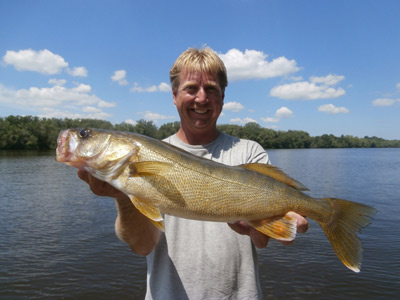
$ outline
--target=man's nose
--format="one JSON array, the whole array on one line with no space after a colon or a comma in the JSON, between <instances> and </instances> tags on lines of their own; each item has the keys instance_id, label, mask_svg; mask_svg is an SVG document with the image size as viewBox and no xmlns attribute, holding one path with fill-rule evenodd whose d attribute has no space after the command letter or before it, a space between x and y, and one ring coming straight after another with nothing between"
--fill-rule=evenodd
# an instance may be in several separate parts
<instances>
[{"instance_id":1,"label":"man's nose","mask_svg":"<svg viewBox=\"0 0 400 300\"><path fill-rule=\"evenodd\" d=\"M199 88L198 92L197 92L195 101L200 104L204 104L208 102L208 96L206 92L202 86L201 88Z\"/></svg>"}]
</instances>

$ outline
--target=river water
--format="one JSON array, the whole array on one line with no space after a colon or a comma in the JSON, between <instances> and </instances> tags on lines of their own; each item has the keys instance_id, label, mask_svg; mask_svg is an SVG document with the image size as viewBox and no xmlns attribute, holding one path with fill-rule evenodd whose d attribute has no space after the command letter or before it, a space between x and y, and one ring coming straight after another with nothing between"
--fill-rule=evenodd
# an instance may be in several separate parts
<instances>
[{"instance_id":1,"label":"river water","mask_svg":"<svg viewBox=\"0 0 400 300\"><path fill-rule=\"evenodd\" d=\"M146 268L145 259L131 253L127 246L118 240L114 233L115 205L112 199L93 196L86 184L77 178L75 169L56 162L53 153L9 152L0 152L0 299L143 299L145 292ZM299 235L294 244L288 247L271 240L268 249L259 250L260 275L265 299L392 299L400 297L400 149L308 149L304 150L268 150L274 165L278 166L308 187L312 196L344 198L374 206L379 211L371 225L364 229L360 235L364 246L364 257L361 273L356 274L344 267L337 258L318 224L310 220L310 228L307 234Z\"/></svg>"}]
</instances>

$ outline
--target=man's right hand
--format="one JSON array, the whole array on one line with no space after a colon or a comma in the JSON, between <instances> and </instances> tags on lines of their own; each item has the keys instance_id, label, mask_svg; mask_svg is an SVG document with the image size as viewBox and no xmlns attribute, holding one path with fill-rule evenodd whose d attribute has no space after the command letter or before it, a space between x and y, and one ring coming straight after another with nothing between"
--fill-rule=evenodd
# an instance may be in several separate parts
<instances>
[{"instance_id":1,"label":"man's right hand","mask_svg":"<svg viewBox=\"0 0 400 300\"><path fill-rule=\"evenodd\" d=\"M82 170L78 170L78 177L88 183L93 193L99 196L106 196L115 198L117 206L118 214L115 225L116 234L119 238L127 243L131 247L132 251L140 255L148 255L154 248L158 242L160 234L160 230L155 227L149 220L149 219L138 211L132 203L127 195L126 195L109 184L96 178L87 172Z\"/></svg>"},{"instance_id":2,"label":"man's right hand","mask_svg":"<svg viewBox=\"0 0 400 300\"><path fill-rule=\"evenodd\" d=\"M93 176L87 172L83 170L78 170L78 177L87 183L88 183L93 193L99 196L107 196L109 197L122 199L123 198L128 198L126 195L109 184L98 179Z\"/></svg>"}]
</instances>

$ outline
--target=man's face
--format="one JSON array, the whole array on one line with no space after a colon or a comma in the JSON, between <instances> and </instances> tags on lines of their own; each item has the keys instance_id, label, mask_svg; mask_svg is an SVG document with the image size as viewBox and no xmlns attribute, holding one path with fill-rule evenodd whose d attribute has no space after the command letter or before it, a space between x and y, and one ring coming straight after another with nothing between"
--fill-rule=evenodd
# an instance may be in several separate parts
<instances>
[{"instance_id":1,"label":"man's face","mask_svg":"<svg viewBox=\"0 0 400 300\"><path fill-rule=\"evenodd\" d=\"M181 72L180 83L178 88L173 90L174 103L176 106L181 119L181 125L197 133L205 133L209 130L215 129L217 120L222 110L223 105L224 93L220 86L216 77L210 74L191 72L193 73Z\"/></svg>"}]
</instances>

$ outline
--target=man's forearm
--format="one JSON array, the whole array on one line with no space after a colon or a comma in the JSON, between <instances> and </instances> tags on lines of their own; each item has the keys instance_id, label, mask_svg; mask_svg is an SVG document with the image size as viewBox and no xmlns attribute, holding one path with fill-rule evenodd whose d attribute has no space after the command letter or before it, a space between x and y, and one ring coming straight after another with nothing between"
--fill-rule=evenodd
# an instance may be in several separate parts
<instances>
[{"instance_id":1,"label":"man's forearm","mask_svg":"<svg viewBox=\"0 0 400 300\"><path fill-rule=\"evenodd\" d=\"M132 251L140 255L148 255L154 248L158 242L159 238L160 232L149 220L149 219L139 212L134 206L128 197L121 197L116 199L118 214L115 225L115 228L117 236L131 247Z\"/></svg>"}]
</instances>

